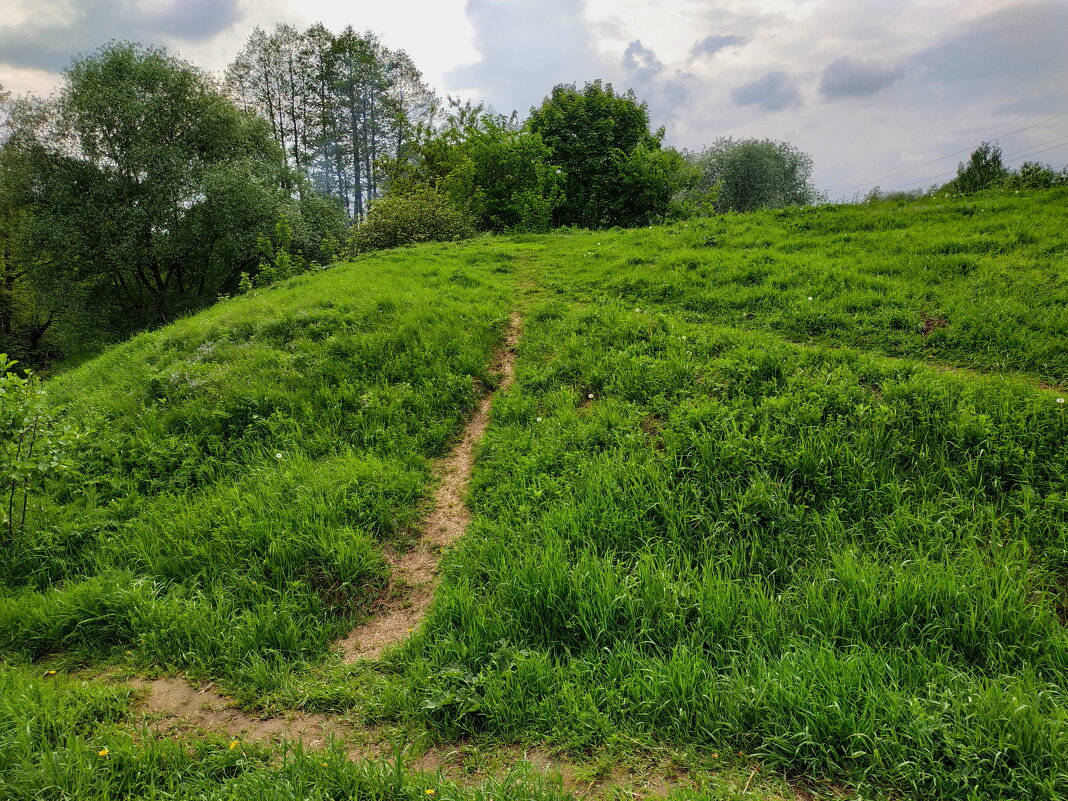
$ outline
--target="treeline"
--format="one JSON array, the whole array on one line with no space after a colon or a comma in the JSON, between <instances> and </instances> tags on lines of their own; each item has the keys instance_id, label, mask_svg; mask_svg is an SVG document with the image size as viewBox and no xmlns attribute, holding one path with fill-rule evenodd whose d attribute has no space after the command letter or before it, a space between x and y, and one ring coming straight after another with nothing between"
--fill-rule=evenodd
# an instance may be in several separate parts
<instances>
[{"instance_id":1,"label":"treeline","mask_svg":"<svg viewBox=\"0 0 1068 801\"><path fill-rule=\"evenodd\" d=\"M1018 192L1022 190L1045 190L1068 185L1068 166L1056 171L1050 165L1025 159L1016 169L1009 169L1004 163L1002 150L996 142L982 142L970 155L968 161L958 163L956 176L945 184L935 184L926 189L884 191L877 185L862 198L867 202L877 202L883 200L903 200L916 199L927 196L957 196L992 191Z\"/></svg>"},{"instance_id":2,"label":"treeline","mask_svg":"<svg viewBox=\"0 0 1068 801\"><path fill-rule=\"evenodd\" d=\"M243 109L256 113L268 122L273 137L287 156L292 167L306 176L317 191L342 203L351 218L362 219L371 201L379 197L387 187L390 164L411 158L410 147L420 131L430 126L439 102L406 53L385 48L372 33L359 34L350 27L335 35L319 23L302 32L288 25L279 25L271 34L257 28L226 72L226 88Z\"/></svg>"},{"instance_id":3,"label":"treeline","mask_svg":"<svg viewBox=\"0 0 1068 801\"><path fill-rule=\"evenodd\" d=\"M545 231L558 227L638 226L707 213L814 202L810 158L783 142L722 139L698 154L664 146L664 128L653 129L645 103L600 81L555 87L524 119L435 95L405 52L386 48L373 34L279 25L272 32L256 29L219 79L159 48L119 41L73 60L56 95L48 99L0 95L0 350L30 366L66 361L234 294L328 263L341 255L415 241L458 238L480 232Z\"/></svg>"}]
</instances>

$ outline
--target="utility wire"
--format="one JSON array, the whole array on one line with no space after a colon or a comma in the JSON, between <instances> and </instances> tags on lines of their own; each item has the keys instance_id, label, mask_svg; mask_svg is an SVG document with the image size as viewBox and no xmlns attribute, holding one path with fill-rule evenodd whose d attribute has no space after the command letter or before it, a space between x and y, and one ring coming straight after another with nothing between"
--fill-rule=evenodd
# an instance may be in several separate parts
<instances>
[{"instance_id":1,"label":"utility wire","mask_svg":"<svg viewBox=\"0 0 1068 801\"><path fill-rule=\"evenodd\" d=\"M943 160L970 151L974 148L965 148L965 149L941 156L930 161L884 176L866 181L838 190L833 190L830 194L835 195L873 183L897 176L916 169L936 163ZM992 138L993 142L1002 139L1044 124L1051 121L1068 115L1067 111L1046 119L1018 129Z\"/></svg>"},{"instance_id":2,"label":"utility wire","mask_svg":"<svg viewBox=\"0 0 1068 801\"><path fill-rule=\"evenodd\" d=\"M887 190L889 192L899 191L917 184L922 184L943 177L955 174L957 170L951 170L927 178L910 181ZM1010 163L1028 158L1048 151L1057 149L1061 147L1068 146L1068 142L1061 142L1061 144L1055 145L1024 155L1015 158L1007 159L1004 163ZM1022 153L1033 148L1025 148L1024 150L1016 151L1016 153ZM1059 140L1055 139L1041 144L1048 144ZM1059 138L1068 140L1068 136ZM1042 145L1036 145L1032 147L1039 147Z\"/></svg>"}]
</instances>

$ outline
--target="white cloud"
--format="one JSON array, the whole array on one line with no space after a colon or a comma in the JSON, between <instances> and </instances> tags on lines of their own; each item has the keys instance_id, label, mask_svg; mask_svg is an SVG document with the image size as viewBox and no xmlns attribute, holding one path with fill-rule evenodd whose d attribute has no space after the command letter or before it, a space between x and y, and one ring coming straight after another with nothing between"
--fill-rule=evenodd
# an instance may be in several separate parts
<instances>
[{"instance_id":1,"label":"white cloud","mask_svg":"<svg viewBox=\"0 0 1068 801\"><path fill-rule=\"evenodd\" d=\"M669 144L694 148L725 135L785 138L814 156L818 184L832 190L920 163L1068 109L1068 49L1062 45L1068 10L1063 0L864 0L661 0L395 0L391 3L354 4L349 0L196 0L195 4L178 0L8 0L0 11L0 82L17 91L46 92L58 65L75 52L94 49L113 36L165 44L206 69L219 70L233 57L255 24L269 28L279 21L304 26L320 20L335 31L347 25L378 32L386 46L406 49L429 82L443 92L463 91L505 110L527 111L557 83L603 78L648 100L655 125L667 124ZM1068 116L1014 136L1004 144L1007 152L1068 134ZM955 158L885 183L883 188L955 168ZM1062 164L1068 148L1041 155ZM826 102L837 95L849 102ZM706 53L692 52L704 42Z\"/></svg>"}]
</instances>

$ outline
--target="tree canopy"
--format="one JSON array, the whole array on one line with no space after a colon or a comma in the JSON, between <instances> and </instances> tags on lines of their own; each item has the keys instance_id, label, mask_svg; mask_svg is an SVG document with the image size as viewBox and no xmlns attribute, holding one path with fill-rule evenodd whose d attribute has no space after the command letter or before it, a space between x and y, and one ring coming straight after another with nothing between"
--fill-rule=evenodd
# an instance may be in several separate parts
<instances>
[{"instance_id":1,"label":"tree canopy","mask_svg":"<svg viewBox=\"0 0 1068 801\"><path fill-rule=\"evenodd\" d=\"M56 102L43 110L44 123L11 122L16 131L4 144L9 156L4 174L11 181L22 171L35 177L21 192L5 191L3 195L20 209L19 244L32 244L34 286L64 285L92 308L92 318L116 334L163 322L236 288L242 271L255 269L260 256L259 236L275 230L278 218L287 217L304 237L296 246L315 259L324 236L343 239L343 213L297 191L302 178L290 168L264 121L239 110L206 74L161 49L119 42L76 60L65 74L64 86Z\"/></svg>"},{"instance_id":2,"label":"tree canopy","mask_svg":"<svg viewBox=\"0 0 1068 801\"><path fill-rule=\"evenodd\" d=\"M668 211L671 198L677 188L676 179L684 165L678 152L661 148L664 130L651 131L647 105L637 100L633 92L617 94L611 84L593 81L580 90L573 85L562 84L555 87L539 107L532 109L527 124L528 129L539 136L564 174L563 199L555 213L556 224L589 227L641 225L663 220Z\"/></svg>"},{"instance_id":3,"label":"tree canopy","mask_svg":"<svg viewBox=\"0 0 1068 801\"><path fill-rule=\"evenodd\" d=\"M690 162L697 168L698 176L687 200L692 200L695 194L704 194L717 212L744 212L762 209L814 203L818 196L811 182L812 158L786 142L768 140L719 138L711 147L689 155Z\"/></svg>"}]
</instances>

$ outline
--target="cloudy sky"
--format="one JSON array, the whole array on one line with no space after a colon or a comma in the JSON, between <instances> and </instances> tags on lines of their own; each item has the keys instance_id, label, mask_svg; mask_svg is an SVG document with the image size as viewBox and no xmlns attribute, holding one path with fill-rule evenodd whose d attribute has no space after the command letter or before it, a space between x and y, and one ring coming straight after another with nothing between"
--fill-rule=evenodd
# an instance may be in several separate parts
<instances>
[{"instance_id":1,"label":"cloudy sky","mask_svg":"<svg viewBox=\"0 0 1068 801\"><path fill-rule=\"evenodd\" d=\"M876 178L884 189L924 186L945 179L976 142L999 137L1006 161L1016 164L1029 156L1060 166L1068 161L1068 0L587 0L388 0L379 3L320 0L5 0L0 12L0 84L16 92L50 93L72 54L92 50L114 37L165 44L207 70L222 70L255 25L324 23L336 30L347 24L377 32L389 47L406 49L438 91L485 100L501 111L526 111L558 83L603 78L648 100L655 125L665 125L669 144L696 149L722 136L784 138L814 156L818 186L838 197L868 190Z\"/></svg>"}]
</instances>

